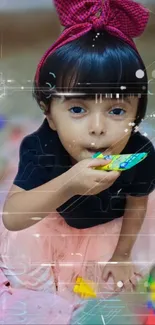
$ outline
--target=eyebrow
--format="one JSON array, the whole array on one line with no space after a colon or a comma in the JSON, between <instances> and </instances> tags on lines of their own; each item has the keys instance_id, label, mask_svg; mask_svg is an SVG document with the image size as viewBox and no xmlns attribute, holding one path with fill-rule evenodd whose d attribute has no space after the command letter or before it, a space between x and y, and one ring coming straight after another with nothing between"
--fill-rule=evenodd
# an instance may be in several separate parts
<instances>
[{"instance_id":1,"label":"eyebrow","mask_svg":"<svg viewBox=\"0 0 155 325\"><path fill-rule=\"evenodd\" d=\"M78 97L78 95L73 96L67 95L69 96L59 96L62 97L63 102L65 102L76 99L83 100L81 101L91 100L95 99L95 95L87 96L89 95L81 95L81 93ZM123 96L122 94L121 98L111 97L113 98L109 97L110 98L103 96L104 101L105 100L117 100L119 101L124 100L122 101L129 103L127 104L131 104L131 100L130 97L132 96Z\"/></svg>"}]
</instances>

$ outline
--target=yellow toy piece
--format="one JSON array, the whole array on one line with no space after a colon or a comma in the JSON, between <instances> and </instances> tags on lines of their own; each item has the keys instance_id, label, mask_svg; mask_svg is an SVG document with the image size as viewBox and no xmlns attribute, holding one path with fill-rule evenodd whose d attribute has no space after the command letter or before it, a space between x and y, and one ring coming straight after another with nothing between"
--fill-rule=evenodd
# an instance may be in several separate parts
<instances>
[{"instance_id":1,"label":"yellow toy piece","mask_svg":"<svg viewBox=\"0 0 155 325\"><path fill-rule=\"evenodd\" d=\"M93 169L100 170L105 170L106 171L111 170L111 166L114 171L118 171L119 170L118 167L114 168L116 167L112 167L114 163L114 161L118 159L120 155L115 155L117 156L113 157L113 160L108 164L104 166L96 167ZM98 155L97 158L102 158L103 160L103 156L104 157L102 153Z\"/></svg>"},{"instance_id":2,"label":"yellow toy piece","mask_svg":"<svg viewBox=\"0 0 155 325\"><path fill-rule=\"evenodd\" d=\"M151 293L152 291L155 292L155 282L154 282L150 284L150 287Z\"/></svg>"},{"instance_id":3,"label":"yellow toy piece","mask_svg":"<svg viewBox=\"0 0 155 325\"><path fill-rule=\"evenodd\" d=\"M111 170L116 171L124 171L129 169L133 167L137 164L139 163L146 158L148 154L144 152L131 154L126 154L108 155L104 155L103 153L97 152L99 153L94 154L92 158L100 158L109 159L112 161L106 164L108 165L96 167L93 168L99 170L104 170L109 171Z\"/></svg>"},{"instance_id":4,"label":"yellow toy piece","mask_svg":"<svg viewBox=\"0 0 155 325\"><path fill-rule=\"evenodd\" d=\"M76 283L74 287L73 291L81 296L81 298L96 298L97 296L95 292L91 287L82 277L78 277L76 281Z\"/></svg>"},{"instance_id":5,"label":"yellow toy piece","mask_svg":"<svg viewBox=\"0 0 155 325\"><path fill-rule=\"evenodd\" d=\"M151 297L151 299L154 303L155 299L155 293L151 293L150 295Z\"/></svg>"}]
</instances>

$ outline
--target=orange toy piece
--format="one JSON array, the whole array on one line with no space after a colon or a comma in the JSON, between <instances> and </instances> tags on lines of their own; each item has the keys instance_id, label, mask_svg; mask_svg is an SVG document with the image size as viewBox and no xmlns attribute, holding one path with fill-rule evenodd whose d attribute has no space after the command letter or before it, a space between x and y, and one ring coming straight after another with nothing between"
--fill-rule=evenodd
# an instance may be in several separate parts
<instances>
[{"instance_id":1,"label":"orange toy piece","mask_svg":"<svg viewBox=\"0 0 155 325\"><path fill-rule=\"evenodd\" d=\"M88 282L83 279L82 277L78 277L76 281L76 283L74 287L73 291L81 296L81 298L96 298L97 296L95 292L92 288L88 283Z\"/></svg>"}]
</instances>

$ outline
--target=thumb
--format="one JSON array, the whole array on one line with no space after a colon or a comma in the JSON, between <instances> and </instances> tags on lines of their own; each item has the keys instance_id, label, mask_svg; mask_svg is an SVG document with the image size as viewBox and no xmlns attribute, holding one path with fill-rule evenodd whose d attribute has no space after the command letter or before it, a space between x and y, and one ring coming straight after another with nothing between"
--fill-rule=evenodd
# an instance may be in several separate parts
<instances>
[{"instance_id":1,"label":"thumb","mask_svg":"<svg viewBox=\"0 0 155 325\"><path fill-rule=\"evenodd\" d=\"M112 161L110 159L108 160L101 158L97 158L95 159L91 159L93 160L89 163L88 167L98 167L107 165Z\"/></svg>"}]
</instances>

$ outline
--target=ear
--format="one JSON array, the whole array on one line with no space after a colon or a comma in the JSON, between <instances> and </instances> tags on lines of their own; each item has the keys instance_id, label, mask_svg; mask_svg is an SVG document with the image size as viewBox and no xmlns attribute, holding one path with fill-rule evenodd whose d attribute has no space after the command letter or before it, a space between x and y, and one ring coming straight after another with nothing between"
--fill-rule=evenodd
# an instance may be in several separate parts
<instances>
[{"instance_id":1,"label":"ear","mask_svg":"<svg viewBox=\"0 0 155 325\"><path fill-rule=\"evenodd\" d=\"M46 114L48 110L47 106L44 104L45 103L41 101L40 103L40 107L44 114Z\"/></svg>"},{"instance_id":2,"label":"ear","mask_svg":"<svg viewBox=\"0 0 155 325\"><path fill-rule=\"evenodd\" d=\"M56 131L56 127L52 118L50 112L48 112L48 109L44 102L41 101L40 103L40 107L41 109L44 113L45 114L48 121L49 125L52 130Z\"/></svg>"},{"instance_id":3,"label":"ear","mask_svg":"<svg viewBox=\"0 0 155 325\"><path fill-rule=\"evenodd\" d=\"M44 103L44 102L41 101L40 103L40 107L41 109L44 113L45 114L48 121L49 125L52 130L56 131L56 127L53 120L50 112L48 112L48 108L47 107Z\"/></svg>"}]
</instances>

